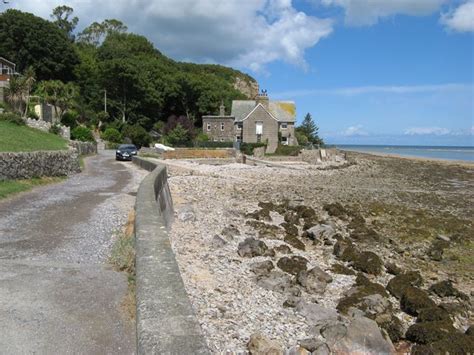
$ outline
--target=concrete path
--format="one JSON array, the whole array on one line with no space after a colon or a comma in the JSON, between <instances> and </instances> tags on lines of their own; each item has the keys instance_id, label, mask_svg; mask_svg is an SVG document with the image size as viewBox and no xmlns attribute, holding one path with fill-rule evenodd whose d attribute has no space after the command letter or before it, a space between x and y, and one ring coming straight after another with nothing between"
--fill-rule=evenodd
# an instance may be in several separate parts
<instances>
[{"instance_id":1,"label":"concrete path","mask_svg":"<svg viewBox=\"0 0 474 355\"><path fill-rule=\"evenodd\" d=\"M145 174L130 163L115 162L113 152L102 151L99 155L86 159L86 171L58 184L45 186L13 198L0 202L0 354L131 354L135 352L135 326L125 315L122 306L127 290L127 276L114 270L106 263L113 241L110 236L126 221L128 211L133 208L134 196L139 182Z\"/></svg>"}]
</instances>

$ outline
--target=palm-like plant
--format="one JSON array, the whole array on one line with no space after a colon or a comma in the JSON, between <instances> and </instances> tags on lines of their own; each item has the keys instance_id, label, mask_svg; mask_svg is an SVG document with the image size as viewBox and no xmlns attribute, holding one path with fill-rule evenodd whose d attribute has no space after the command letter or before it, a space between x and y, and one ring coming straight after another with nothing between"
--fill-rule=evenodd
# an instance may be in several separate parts
<instances>
[{"instance_id":1,"label":"palm-like plant","mask_svg":"<svg viewBox=\"0 0 474 355\"><path fill-rule=\"evenodd\" d=\"M23 106L25 103L26 96L25 91L25 82L22 77L14 75L10 77L9 84L8 88L6 88L6 98L7 102L12 106L13 111L19 113L21 116L23 113Z\"/></svg>"},{"instance_id":2,"label":"palm-like plant","mask_svg":"<svg viewBox=\"0 0 474 355\"><path fill-rule=\"evenodd\" d=\"M24 88L26 97L26 103L24 112L24 116L25 118L28 113L29 104L30 100L30 96L33 85L36 79L35 80L35 75L34 70L30 67L26 69L22 78L24 84Z\"/></svg>"}]
</instances>

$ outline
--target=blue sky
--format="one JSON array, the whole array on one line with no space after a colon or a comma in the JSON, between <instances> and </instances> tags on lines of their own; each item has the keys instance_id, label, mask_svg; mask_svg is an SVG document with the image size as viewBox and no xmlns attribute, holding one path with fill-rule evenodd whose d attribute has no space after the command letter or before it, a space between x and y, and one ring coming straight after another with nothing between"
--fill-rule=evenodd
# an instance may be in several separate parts
<instances>
[{"instance_id":1,"label":"blue sky","mask_svg":"<svg viewBox=\"0 0 474 355\"><path fill-rule=\"evenodd\" d=\"M321 135L330 143L431 145L473 145L474 107L474 0L191 0L103 0L99 2L92 0L12 0L0 8L18 8L48 19L54 7L65 4L73 8L79 19L78 31L95 21L116 18L127 24L130 31L147 36L160 51L177 60L229 65L247 72L256 78L273 99L296 101L299 123L307 112L311 113L320 128Z\"/></svg>"}]
</instances>

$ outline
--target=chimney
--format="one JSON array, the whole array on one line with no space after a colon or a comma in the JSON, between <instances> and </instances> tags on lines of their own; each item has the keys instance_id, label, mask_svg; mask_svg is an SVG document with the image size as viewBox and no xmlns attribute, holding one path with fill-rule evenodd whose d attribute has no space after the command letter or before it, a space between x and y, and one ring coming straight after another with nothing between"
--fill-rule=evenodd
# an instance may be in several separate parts
<instances>
[{"instance_id":1,"label":"chimney","mask_svg":"<svg viewBox=\"0 0 474 355\"><path fill-rule=\"evenodd\" d=\"M260 95L259 93L256 97L256 105L261 104L265 107L264 108L268 110L269 108L269 98L267 94L267 90L261 90Z\"/></svg>"},{"instance_id":2,"label":"chimney","mask_svg":"<svg viewBox=\"0 0 474 355\"><path fill-rule=\"evenodd\" d=\"M220 116L225 116L225 106L222 100L221 103L219 110L220 108L219 115Z\"/></svg>"}]
</instances>

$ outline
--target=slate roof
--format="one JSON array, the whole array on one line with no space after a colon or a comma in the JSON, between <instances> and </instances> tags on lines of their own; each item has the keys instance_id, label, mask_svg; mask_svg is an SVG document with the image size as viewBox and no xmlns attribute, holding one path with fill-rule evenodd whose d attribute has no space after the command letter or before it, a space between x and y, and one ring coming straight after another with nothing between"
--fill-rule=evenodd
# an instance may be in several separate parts
<instances>
[{"instance_id":1,"label":"slate roof","mask_svg":"<svg viewBox=\"0 0 474 355\"><path fill-rule=\"evenodd\" d=\"M283 122L294 122L296 114L295 103L291 101L269 101L269 111L278 121ZM235 121L237 122L241 121L255 108L256 104L256 100L234 100L232 103L232 111L231 115L235 117Z\"/></svg>"}]
</instances>

